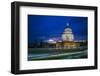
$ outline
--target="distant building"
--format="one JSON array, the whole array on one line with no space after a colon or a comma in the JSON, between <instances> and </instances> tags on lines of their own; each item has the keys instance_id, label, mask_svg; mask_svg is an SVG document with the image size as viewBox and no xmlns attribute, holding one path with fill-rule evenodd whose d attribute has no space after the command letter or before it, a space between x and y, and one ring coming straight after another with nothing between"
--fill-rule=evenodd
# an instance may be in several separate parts
<instances>
[{"instance_id":1,"label":"distant building","mask_svg":"<svg viewBox=\"0 0 100 76\"><path fill-rule=\"evenodd\" d=\"M62 35L62 40L65 41L73 41L74 39L74 33L73 35L72 30L69 26L69 24L67 24L67 26L64 30L63 34Z\"/></svg>"},{"instance_id":2,"label":"distant building","mask_svg":"<svg viewBox=\"0 0 100 76\"><path fill-rule=\"evenodd\" d=\"M63 33L62 34L62 41L60 43L59 40L56 44L56 48L66 48L64 49L68 48L68 49L72 48L76 48L80 46L80 44L74 41L74 35L71 28L70 29L69 25L68 23L66 28L65 28Z\"/></svg>"},{"instance_id":3,"label":"distant building","mask_svg":"<svg viewBox=\"0 0 100 76\"><path fill-rule=\"evenodd\" d=\"M66 29L65 27L64 31L61 36L62 40L57 41L51 40L48 41L49 45L56 48L71 49L76 48L80 46L80 44L79 43L74 41L74 35L71 28L70 29L69 24L67 24Z\"/></svg>"}]
</instances>

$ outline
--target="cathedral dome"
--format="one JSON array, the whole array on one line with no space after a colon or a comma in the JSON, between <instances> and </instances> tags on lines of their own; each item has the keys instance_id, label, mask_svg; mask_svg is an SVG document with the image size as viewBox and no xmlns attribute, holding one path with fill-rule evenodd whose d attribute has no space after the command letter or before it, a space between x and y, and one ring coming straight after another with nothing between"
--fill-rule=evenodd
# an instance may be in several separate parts
<instances>
[{"instance_id":1,"label":"cathedral dome","mask_svg":"<svg viewBox=\"0 0 100 76\"><path fill-rule=\"evenodd\" d=\"M70 28L65 28L64 33L72 33L72 29Z\"/></svg>"},{"instance_id":2,"label":"cathedral dome","mask_svg":"<svg viewBox=\"0 0 100 76\"><path fill-rule=\"evenodd\" d=\"M72 32L72 30L69 26L69 24L67 24L67 26L64 30L63 34L62 35L62 40L65 41L73 41L74 40L74 36Z\"/></svg>"},{"instance_id":3,"label":"cathedral dome","mask_svg":"<svg viewBox=\"0 0 100 76\"><path fill-rule=\"evenodd\" d=\"M72 33L72 29L70 28L68 22L67 25L65 29L64 28L64 33Z\"/></svg>"}]
</instances>

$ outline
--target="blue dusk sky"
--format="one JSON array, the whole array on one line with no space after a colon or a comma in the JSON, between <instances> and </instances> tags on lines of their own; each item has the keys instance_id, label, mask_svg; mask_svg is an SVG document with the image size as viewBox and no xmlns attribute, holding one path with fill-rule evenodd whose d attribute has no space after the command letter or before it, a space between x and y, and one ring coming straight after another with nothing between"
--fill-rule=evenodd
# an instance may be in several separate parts
<instances>
[{"instance_id":1,"label":"blue dusk sky","mask_svg":"<svg viewBox=\"0 0 100 76\"><path fill-rule=\"evenodd\" d=\"M63 33L65 28L67 25L68 22L70 28L72 29L75 39L76 40L87 40L88 28L88 19L87 17L83 17L67 16L59 16L43 15L28 15L28 42L31 43L37 40L46 40L52 38L60 39L62 34Z\"/></svg>"}]
</instances>

